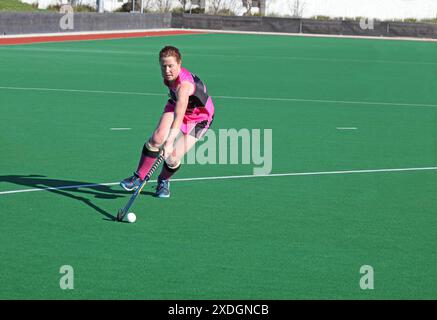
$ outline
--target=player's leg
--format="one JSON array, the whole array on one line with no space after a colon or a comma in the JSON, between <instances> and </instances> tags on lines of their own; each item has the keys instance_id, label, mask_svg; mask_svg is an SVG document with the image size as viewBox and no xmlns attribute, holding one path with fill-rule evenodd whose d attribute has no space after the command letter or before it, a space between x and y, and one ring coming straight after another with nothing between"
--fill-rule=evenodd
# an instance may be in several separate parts
<instances>
[{"instance_id":1,"label":"player's leg","mask_svg":"<svg viewBox=\"0 0 437 320\"><path fill-rule=\"evenodd\" d=\"M205 120L196 124L190 131L187 125L182 125L181 129L182 133L176 141L174 145L173 153L165 160L162 170L158 178L158 183L156 191L156 196L163 198L168 198L170 195L170 178L181 168L181 161L185 154L201 139L208 129L212 121Z\"/></svg>"},{"instance_id":2,"label":"player's leg","mask_svg":"<svg viewBox=\"0 0 437 320\"><path fill-rule=\"evenodd\" d=\"M158 183L156 191L156 196L163 198L168 198L170 195L170 178L180 169L181 165L181 160L188 151L194 146L198 139L191 135L181 134L175 143L173 153L165 160L163 165L162 170L158 178Z\"/></svg>"},{"instance_id":3,"label":"player's leg","mask_svg":"<svg viewBox=\"0 0 437 320\"><path fill-rule=\"evenodd\" d=\"M132 176L127 178L123 180L120 184L125 190L130 191L135 190L141 183L159 155L161 147L165 140L168 135L170 128L174 118L174 112L167 110L167 106L166 109L162 115L155 130L152 135L144 145L141 154L140 160L137 169Z\"/></svg>"},{"instance_id":4,"label":"player's leg","mask_svg":"<svg viewBox=\"0 0 437 320\"><path fill-rule=\"evenodd\" d=\"M153 133L150 139L144 144L139 165L138 163L137 173L141 179L145 179L144 178L159 155L160 149L163 144L168 136L171 125L174 119L174 112L164 112L162 115L157 127Z\"/></svg>"}]
</instances>

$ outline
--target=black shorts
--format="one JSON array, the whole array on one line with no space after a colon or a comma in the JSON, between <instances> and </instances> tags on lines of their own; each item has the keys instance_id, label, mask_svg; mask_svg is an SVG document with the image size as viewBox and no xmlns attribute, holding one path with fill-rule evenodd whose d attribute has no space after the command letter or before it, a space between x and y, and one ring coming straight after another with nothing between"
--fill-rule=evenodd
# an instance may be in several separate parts
<instances>
[{"instance_id":1,"label":"black shorts","mask_svg":"<svg viewBox=\"0 0 437 320\"><path fill-rule=\"evenodd\" d=\"M211 119L211 121L205 120L198 123L195 126L190 132L189 134L197 139L201 139L206 133L209 128L210 128L212 124L214 119L214 114Z\"/></svg>"}]
</instances>

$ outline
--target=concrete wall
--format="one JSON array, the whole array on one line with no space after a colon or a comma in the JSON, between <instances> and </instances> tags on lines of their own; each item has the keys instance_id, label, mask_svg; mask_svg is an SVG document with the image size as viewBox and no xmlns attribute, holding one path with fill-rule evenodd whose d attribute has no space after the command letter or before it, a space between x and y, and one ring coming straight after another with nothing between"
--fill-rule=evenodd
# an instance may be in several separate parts
<instances>
[{"instance_id":1,"label":"concrete wall","mask_svg":"<svg viewBox=\"0 0 437 320\"><path fill-rule=\"evenodd\" d=\"M372 26L364 29L360 21L349 21L335 20L323 21L319 20L248 16L244 17L228 16L216 16L196 14L146 14L142 15L137 13L74 13L74 28L70 30L62 29L60 25L61 18L65 15L54 13L15 13L5 12L0 14L0 35L4 34L9 35L22 34L68 32L122 30L169 28L202 29L271 32L347 35L410 37L437 38L437 24L404 23L394 22L374 22Z\"/></svg>"},{"instance_id":2,"label":"concrete wall","mask_svg":"<svg viewBox=\"0 0 437 320\"><path fill-rule=\"evenodd\" d=\"M119 30L148 29L165 28L169 28L171 24L171 14L146 14L142 15L137 13L133 14L129 13L75 13L73 16L73 29L62 29L60 25L61 18L65 15L56 13L41 13L19 12L15 13L9 12L4 12L0 14L0 35L26 34L39 33L71 32L92 31Z\"/></svg>"},{"instance_id":3,"label":"concrete wall","mask_svg":"<svg viewBox=\"0 0 437 320\"><path fill-rule=\"evenodd\" d=\"M174 28L201 29L231 30L292 33L324 34L339 35L383 36L408 37L437 38L437 24L411 23L387 22L382 22L374 21L371 25L368 20L362 22L358 21L326 20L328 21L303 19L265 17L239 17L217 16L180 14L178 15L173 14L171 25Z\"/></svg>"}]
</instances>

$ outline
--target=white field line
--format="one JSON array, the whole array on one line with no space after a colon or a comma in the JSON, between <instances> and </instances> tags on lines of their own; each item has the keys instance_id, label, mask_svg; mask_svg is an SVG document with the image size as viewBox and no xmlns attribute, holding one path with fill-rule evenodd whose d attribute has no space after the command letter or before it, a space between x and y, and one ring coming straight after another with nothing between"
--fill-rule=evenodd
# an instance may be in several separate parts
<instances>
[{"instance_id":1,"label":"white field line","mask_svg":"<svg viewBox=\"0 0 437 320\"><path fill-rule=\"evenodd\" d=\"M220 54L198 53L194 52L192 53L187 53L191 56L214 57L226 57L234 59L236 58L240 58L245 60L253 58L270 59L279 59L307 61L329 62L336 63L372 63L395 64L429 65L437 65L437 62L430 62L395 60L356 59L344 58L333 58L311 57L286 56L258 55L240 55ZM0 48L7 51L13 50L14 51L43 52L74 53L103 54L126 55L143 56L148 55L155 56L157 52L144 52L120 50L102 50L80 49L75 49L67 48L69 49L53 48L41 48L33 46L8 46Z\"/></svg>"},{"instance_id":2,"label":"white field line","mask_svg":"<svg viewBox=\"0 0 437 320\"><path fill-rule=\"evenodd\" d=\"M432 42L436 42L437 39L431 38L425 38L403 37L395 37L373 36L345 35L340 35L332 34L334 35L324 34L295 33L270 32L248 31L237 31L225 30L203 29L179 29L181 30L198 31L196 32L231 34L241 34L264 35L291 36L302 37L310 37L333 38L359 39L382 40L394 40L411 41Z\"/></svg>"},{"instance_id":3,"label":"white field line","mask_svg":"<svg viewBox=\"0 0 437 320\"><path fill-rule=\"evenodd\" d=\"M48 37L52 36L56 37L63 36L88 35L94 35L115 34L119 34L121 35L127 33L137 33L152 32L173 31L191 31L191 30L172 28L158 28L156 29L143 29L121 30L94 31L72 32L47 33L24 34L10 35L0 35L0 39L3 38L21 38L44 37Z\"/></svg>"},{"instance_id":4,"label":"white field line","mask_svg":"<svg viewBox=\"0 0 437 320\"><path fill-rule=\"evenodd\" d=\"M150 93L133 92L115 91L90 90L76 89L53 88L24 87L12 87L0 86L0 89L7 90L13 90L44 91L63 92L80 93L84 93L107 94L111 94L132 95L155 96L165 96L168 94Z\"/></svg>"},{"instance_id":5,"label":"white field line","mask_svg":"<svg viewBox=\"0 0 437 320\"><path fill-rule=\"evenodd\" d=\"M218 96L211 96L215 99L224 99L247 100L272 101L312 102L323 103L348 104L380 105L395 106L422 107L437 107L437 104L408 103L394 102L363 101L337 100L312 99L292 98L259 97L235 96ZM160 93L115 91L95 90L74 89L56 88L21 87L0 86L0 90L46 91L61 92L82 93L105 94L135 95L146 96L167 96L167 93Z\"/></svg>"},{"instance_id":6,"label":"white field line","mask_svg":"<svg viewBox=\"0 0 437 320\"><path fill-rule=\"evenodd\" d=\"M437 170L437 167L413 167L411 168L403 168L381 169L350 170L340 171L325 171L307 172L285 173L262 175L249 175L227 176L205 177L172 179L172 182L194 181L211 180L237 179L252 178L267 178L274 177L297 176L337 175L340 174L352 174L375 173L398 172L424 171ZM55 190L74 189L92 187L105 186L118 185L120 182L114 182L110 183L89 184L66 186L57 187L39 188L5 191L0 192L0 195L13 194L18 193ZM152 180L149 182L156 182L156 180Z\"/></svg>"},{"instance_id":7,"label":"white field line","mask_svg":"<svg viewBox=\"0 0 437 320\"><path fill-rule=\"evenodd\" d=\"M216 30L214 29L198 29L176 28L159 28L155 29L144 29L122 30L97 31L54 33L31 34L17 35L0 35L0 38L17 38L57 36L82 35L105 34L114 34L150 32L171 31L188 31L206 33L236 34L269 35L284 36L311 37L334 38L360 39L383 40L395 40L429 42L436 42L437 39L429 38L399 37L370 36L348 35L336 35L320 34L298 33L269 32L249 31Z\"/></svg>"}]
</instances>

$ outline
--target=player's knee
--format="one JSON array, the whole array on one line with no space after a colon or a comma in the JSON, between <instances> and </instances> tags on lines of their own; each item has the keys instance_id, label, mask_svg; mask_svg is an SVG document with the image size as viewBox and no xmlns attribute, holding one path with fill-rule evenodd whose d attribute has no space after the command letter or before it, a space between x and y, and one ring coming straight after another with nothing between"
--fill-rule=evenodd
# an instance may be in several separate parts
<instances>
[{"instance_id":1,"label":"player's knee","mask_svg":"<svg viewBox=\"0 0 437 320\"><path fill-rule=\"evenodd\" d=\"M160 148L164 143L166 138L166 133L161 130L156 130L149 141L151 146L156 148Z\"/></svg>"},{"instance_id":2,"label":"player's knee","mask_svg":"<svg viewBox=\"0 0 437 320\"><path fill-rule=\"evenodd\" d=\"M160 149L163 144L158 141L156 141L153 137L149 139L145 144L149 150L156 151Z\"/></svg>"},{"instance_id":3,"label":"player's knee","mask_svg":"<svg viewBox=\"0 0 437 320\"><path fill-rule=\"evenodd\" d=\"M178 159L172 156L169 156L165 161L165 162L170 169L178 169L180 167L181 163L182 162Z\"/></svg>"}]
</instances>

